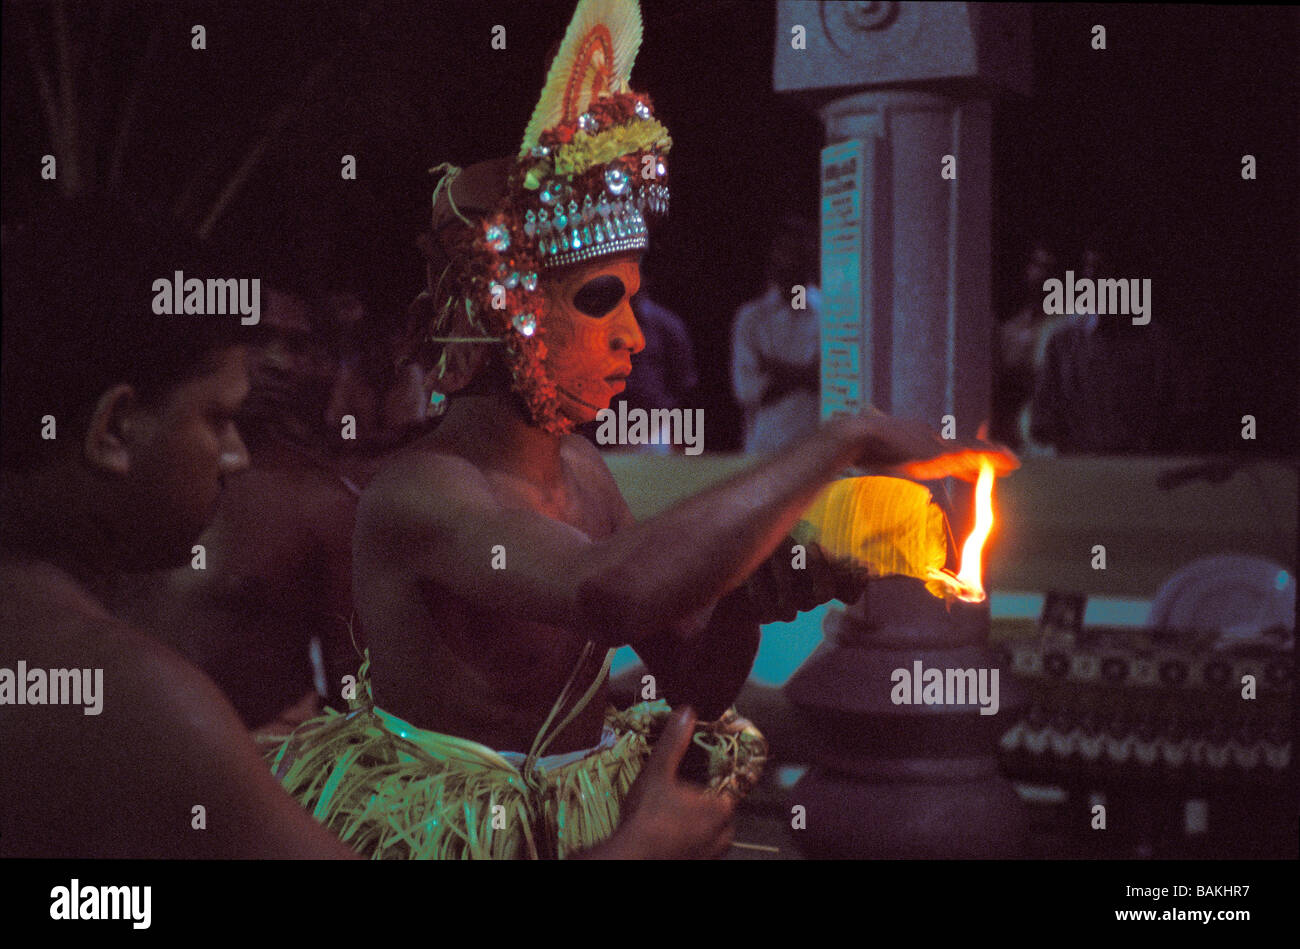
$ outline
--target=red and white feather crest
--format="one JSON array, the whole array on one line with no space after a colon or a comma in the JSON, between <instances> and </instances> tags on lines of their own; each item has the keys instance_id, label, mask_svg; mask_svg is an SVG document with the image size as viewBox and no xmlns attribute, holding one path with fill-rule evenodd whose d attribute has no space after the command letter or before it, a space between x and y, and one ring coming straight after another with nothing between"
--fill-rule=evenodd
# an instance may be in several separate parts
<instances>
[{"instance_id":1,"label":"red and white feather crest","mask_svg":"<svg viewBox=\"0 0 1300 949\"><path fill-rule=\"evenodd\" d=\"M526 130L520 152L521 158L539 142L541 134L565 121L574 121L600 94L626 91L632 68L642 40L643 24L638 0L580 0L548 75L544 89Z\"/></svg>"}]
</instances>

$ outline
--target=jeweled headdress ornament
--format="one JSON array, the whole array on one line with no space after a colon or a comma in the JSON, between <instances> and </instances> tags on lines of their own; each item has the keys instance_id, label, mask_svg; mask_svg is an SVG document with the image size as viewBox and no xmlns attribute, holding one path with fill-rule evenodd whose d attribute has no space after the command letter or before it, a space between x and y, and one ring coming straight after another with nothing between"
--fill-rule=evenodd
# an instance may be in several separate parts
<instances>
[{"instance_id":1,"label":"jeweled headdress ornament","mask_svg":"<svg viewBox=\"0 0 1300 949\"><path fill-rule=\"evenodd\" d=\"M439 274L430 267L428 292L417 302L433 308L428 342L447 345L500 342L505 345L515 390L523 398L536 424L553 433L571 432L573 424L560 413L555 389L544 370L546 325L544 296L538 286L547 271L647 247L647 219L666 214L669 200L665 157L672 143L666 128L654 118L650 97L632 91L627 84L643 35L638 0L580 0L554 61L516 158L489 161L461 170L447 164L435 169L447 172L434 192L433 233L448 261ZM448 349L444 348L438 367L440 376L447 378ZM465 213L481 216L472 222Z\"/></svg>"}]
</instances>

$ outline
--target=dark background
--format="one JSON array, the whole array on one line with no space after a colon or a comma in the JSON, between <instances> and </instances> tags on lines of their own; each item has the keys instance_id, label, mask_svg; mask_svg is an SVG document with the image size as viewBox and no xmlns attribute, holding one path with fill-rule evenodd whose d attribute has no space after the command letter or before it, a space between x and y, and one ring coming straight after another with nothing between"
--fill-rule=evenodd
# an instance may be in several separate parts
<instances>
[{"instance_id":1,"label":"dark background","mask_svg":"<svg viewBox=\"0 0 1300 949\"><path fill-rule=\"evenodd\" d=\"M515 152L543 82L547 50L563 35L574 0L385 0L313 3L198 2L69 4L65 16L82 172L200 225L249 155L259 155L211 233L245 265L290 270L320 289L363 289L375 308L400 313L423 281L413 236L425 223L432 186L426 169L446 159L460 165ZM1292 452L1297 443L1297 42L1298 13L1283 7L1032 5L1035 93L1030 100L1000 99L995 115L993 268L997 315L1007 314L1028 241L1042 234L1075 271L1084 236L1103 229L1119 251L1119 273L1153 278L1154 315L1176 340L1191 403L1179 406L1177 444L1184 451ZM739 448L728 374L730 320L738 304L762 291L763 261L775 222L788 210L817 216L821 127L815 115L771 92L775 4L758 0L642 0L647 34L632 77L672 132L673 211L649 263L656 297L686 318L696 345L710 449ZM56 7L50 3L6 3L3 12L3 217L9 221L43 201L56 184L39 179L40 155L56 151L67 175L66 149L54 149L32 62L59 76ZM1249 412L1260 420L1257 443L1242 443L1239 418ZM207 28L207 50L190 49L190 27L198 22ZM342 154L357 156L358 181L340 179ZM1240 179L1241 155L1257 157L1258 181ZM1107 27L1107 51L1090 49L1092 24ZM489 47L494 24L507 27L507 49Z\"/></svg>"}]
</instances>

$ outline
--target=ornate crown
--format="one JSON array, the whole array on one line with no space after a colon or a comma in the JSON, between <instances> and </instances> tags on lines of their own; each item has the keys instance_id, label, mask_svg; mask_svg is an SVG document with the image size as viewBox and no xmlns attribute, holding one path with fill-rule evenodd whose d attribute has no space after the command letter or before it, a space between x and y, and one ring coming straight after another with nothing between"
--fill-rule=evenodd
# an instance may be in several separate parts
<instances>
[{"instance_id":1,"label":"ornate crown","mask_svg":"<svg viewBox=\"0 0 1300 949\"><path fill-rule=\"evenodd\" d=\"M501 341L508 348L515 390L523 397L536 423L550 432L565 433L574 426L560 414L555 388L544 372L545 300L538 288L539 276L550 270L613 255L644 250L648 243L647 219L667 214L669 200L666 157L672 143L666 128L654 118L650 97L630 91L628 80L643 35L638 0L580 0L500 195L474 230L469 278L462 288L469 323L483 335L477 337L432 335L430 341L452 343ZM467 223L457 208L454 181L460 170L451 167L434 194L434 228L445 222L447 208ZM454 294L444 299L434 329L446 333L460 307Z\"/></svg>"},{"instance_id":2,"label":"ornate crown","mask_svg":"<svg viewBox=\"0 0 1300 949\"><path fill-rule=\"evenodd\" d=\"M539 143L529 149L523 181L523 235L535 243L542 268L549 269L590 260L600 256L644 249L647 245L646 214L666 215L669 201L665 156L672 142L665 128L654 119L648 98L627 92L605 94L576 118L544 133Z\"/></svg>"}]
</instances>

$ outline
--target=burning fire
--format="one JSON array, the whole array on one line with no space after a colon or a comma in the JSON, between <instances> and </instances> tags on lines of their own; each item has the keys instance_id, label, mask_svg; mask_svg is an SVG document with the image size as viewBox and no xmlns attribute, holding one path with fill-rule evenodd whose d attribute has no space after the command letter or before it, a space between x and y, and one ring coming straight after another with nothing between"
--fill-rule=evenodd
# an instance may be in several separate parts
<instances>
[{"instance_id":1,"label":"burning fire","mask_svg":"<svg viewBox=\"0 0 1300 949\"><path fill-rule=\"evenodd\" d=\"M992 492L995 476L991 463L984 459L981 464L975 490L975 524L962 549L959 569L956 575L947 570L931 570L931 577L941 581L958 599L973 603L981 602L987 597L982 582L982 550L994 523Z\"/></svg>"}]
</instances>

